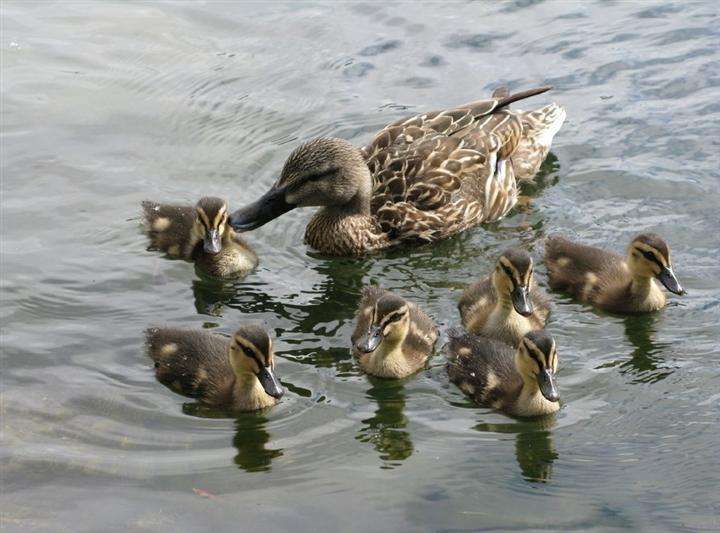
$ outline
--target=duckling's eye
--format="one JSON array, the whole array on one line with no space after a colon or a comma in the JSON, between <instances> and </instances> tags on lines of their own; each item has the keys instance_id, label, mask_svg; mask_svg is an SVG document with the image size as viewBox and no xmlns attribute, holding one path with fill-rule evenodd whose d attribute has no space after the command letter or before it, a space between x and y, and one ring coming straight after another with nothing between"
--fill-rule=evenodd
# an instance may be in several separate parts
<instances>
[{"instance_id":1,"label":"duckling's eye","mask_svg":"<svg viewBox=\"0 0 720 533\"><path fill-rule=\"evenodd\" d=\"M403 313L398 313L393 315L386 320L385 323L387 324L399 321L401 319L405 316L406 312L401 312Z\"/></svg>"},{"instance_id":2,"label":"duckling's eye","mask_svg":"<svg viewBox=\"0 0 720 533\"><path fill-rule=\"evenodd\" d=\"M254 358L254 353L248 348L244 346L242 346L242 350L243 352L247 357Z\"/></svg>"},{"instance_id":3,"label":"duckling's eye","mask_svg":"<svg viewBox=\"0 0 720 533\"><path fill-rule=\"evenodd\" d=\"M652 262L657 262L657 259L655 255L650 252L645 251L641 251L641 252L645 259Z\"/></svg>"},{"instance_id":4,"label":"duckling's eye","mask_svg":"<svg viewBox=\"0 0 720 533\"><path fill-rule=\"evenodd\" d=\"M511 270L507 267L505 265L501 265L501 267L504 272L511 280L513 279L513 275Z\"/></svg>"}]
</instances>

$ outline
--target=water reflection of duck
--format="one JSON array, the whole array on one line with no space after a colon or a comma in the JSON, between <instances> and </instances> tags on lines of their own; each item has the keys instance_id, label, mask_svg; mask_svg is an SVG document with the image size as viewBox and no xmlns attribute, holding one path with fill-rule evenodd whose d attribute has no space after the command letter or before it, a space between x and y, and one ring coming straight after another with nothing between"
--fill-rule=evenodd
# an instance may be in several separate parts
<instances>
[{"instance_id":1,"label":"water reflection of duck","mask_svg":"<svg viewBox=\"0 0 720 533\"><path fill-rule=\"evenodd\" d=\"M252 411L275 405L285 392L275 373L272 342L266 331L259 326L245 325L240 327L231 339L203 330L184 330L172 328L149 328L146 333L147 351L155 363L155 372L158 380L176 393L197 399L204 404L234 411Z\"/></svg>"},{"instance_id":2,"label":"water reflection of duck","mask_svg":"<svg viewBox=\"0 0 720 533\"><path fill-rule=\"evenodd\" d=\"M408 420L404 413L406 395L403 382L398 380L388 380L368 377L372 386L367 392L367 397L378 404L374 416L362 421L363 425L356 437L360 442L370 442L380 455L380 459L386 462L385 467L399 466L400 462L410 457L415 449L409 432L405 430L408 424Z\"/></svg>"},{"instance_id":3,"label":"water reflection of duck","mask_svg":"<svg viewBox=\"0 0 720 533\"><path fill-rule=\"evenodd\" d=\"M516 204L518 195L517 180L532 179L548 152L553 137L565 120L565 111L555 103L531 112L512 111L508 107L511 103L548 91L549 86L510 95L504 88L495 92L491 98L448 110L425 113L392 123L378 133L367 146L360 151L345 140L328 138L316 139L298 147L287 159L280 178L270 190L257 201L234 212L230 223L240 231L252 230L297 207L322 206L309 223L305 235L305 242L324 254L344 256L358 255L404 243L425 243L440 240L474 225L500 219Z\"/></svg>"},{"instance_id":4,"label":"water reflection of duck","mask_svg":"<svg viewBox=\"0 0 720 533\"><path fill-rule=\"evenodd\" d=\"M483 423L476 425L474 429L480 431L510 434L514 433L516 437L516 445L515 450L517 462L523 476L527 481L536 482L546 482L552 478L553 468L553 463L559 456L555 447L551 429L556 423L554 416L545 416L531 420L533 421L523 420L506 424L499 424Z\"/></svg>"}]
</instances>

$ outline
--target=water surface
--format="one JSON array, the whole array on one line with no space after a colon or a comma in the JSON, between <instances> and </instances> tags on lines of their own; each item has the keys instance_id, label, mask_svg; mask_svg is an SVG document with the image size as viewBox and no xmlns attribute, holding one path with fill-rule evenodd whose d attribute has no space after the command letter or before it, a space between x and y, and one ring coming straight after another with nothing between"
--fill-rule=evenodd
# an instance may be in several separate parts
<instances>
[{"instance_id":1,"label":"water surface","mask_svg":"<svg viewBox=\"0 0 720 533\"><path fill-rule=\"evenodd\" d=\"M11 531L206 531L208 527L249 531L454 531L490 528L718 530L720 362L720 216L720 13L715 3L553 2L384 4L376 3L308 4L4 2L2 8L2 523ZM501 83L518 90L551 83L556 90L531 101L539 107L553 99L565 106L569 116L527 201L498 224L469 231L432 247L396 250L361 260L322 258L300 244L310 210L295 211L249 235L261 258L261 268L240 282L226 283L201 278L190 265L148 252L136 218L143 198L192 202L202 195L223 195L236 207L257 197L273 182L292 147L317 135L336 135L362 145L383 125L403 116L483 98ZM635 233L646 230L661 232L672 245L677 274L690 293L654 315L627 318L598 314L557 294L549 328L559 344L562 411L547 421L519 421L473 406L448 381L439 349L426 372L399 382L368 378L359 371L347 348L359 291L368 282L382 283L421 304L443 329L458 324L456 302L465 285L488 271L504 246L523 244L539 258L544 236L557 231L620 251ZM176 395L156 382L142 345L142 331L151 324L204 327L227 333L246 320L263 323L277 335L278 371L289 391L280 406L268 412L231 418Z\"/></svg>"}]
</instances>

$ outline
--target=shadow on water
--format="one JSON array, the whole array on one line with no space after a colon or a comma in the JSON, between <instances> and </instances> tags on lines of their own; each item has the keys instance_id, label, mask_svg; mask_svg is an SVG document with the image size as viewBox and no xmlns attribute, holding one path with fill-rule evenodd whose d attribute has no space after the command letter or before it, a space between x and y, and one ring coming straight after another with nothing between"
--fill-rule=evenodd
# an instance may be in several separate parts
<instances>
[{"instance_id":1,"label":"shadow on water","mask_svg":"<svg viewBox=\"0 0 720 533\"><path fill-rule=\"evenodd\" d=\"M380 458L383 462L382 469L391 469L401 465L403 461L412 455L414 448L409 432L405 430L409 421L404 413L406 394L403 381L368 377L371 387L367 392L367 398L373 400L378 404L373 416L362 421L363 425L355 438L361 442L370 442L378 453Z\"/></svg>"},{"instance_id":2,"label":"shadow on water","mask_svg":"<svg viewBox=\"0 0 720 533\"><path fill-rule=\"evenodd\" d=\"M238 467L248 472L261 472L270 470L272 460L283 455L283 449L274 449L266 447L270 440L270 435L266 429L268 420L263 411L251 412L232 415L222 410L206 406L198 402L188 402L183 405L183 414L203 418L226 418L231 417L235 418L235 426L236 432L233 440L233 444L237 451L234 461Z\"/></svg>"},{"instance_id":3,"label":"shadow on water","mask_svg":"<svg viewBox=\"0 0 720 533\"><path fill-rule=\"evenodd\" d=\"M631 383L653 383L663 380L673 373L674 369L665 366L661 353L671 344L655 342L653 338L657 330L656 323L660 313L645 314L628 316L623 318L627 338L635 347L629 359L623 358L603 364L598 368L619 368L621 373L635 375Z\"/></svg>"},{"instance_id":4,"label":"shadow on water","mask_svg":"<svg viewBox=\"0 0 720 533\"><path fill-rule=\"evenodd\" d=\"M552 430L556 422L554 414L537 419L529 420L518 420L514 422L503 424L481 423L475 426L475 430L483 432L490 432L516 435L515 452L518 465L525 480L531 482L547 482L552 479L553 463L559 456L555 447L551 429Z\"/></svg>"}]
</instances>

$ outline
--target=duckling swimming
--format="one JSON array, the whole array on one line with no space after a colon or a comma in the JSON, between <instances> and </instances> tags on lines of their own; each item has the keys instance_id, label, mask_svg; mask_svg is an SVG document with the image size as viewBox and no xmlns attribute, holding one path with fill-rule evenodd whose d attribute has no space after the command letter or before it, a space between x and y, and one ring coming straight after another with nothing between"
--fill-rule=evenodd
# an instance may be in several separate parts
<instances>
[{"instance_id":1,"label":"duckling swimming","mask_svg":"<svg viewBox=\"0 0 720 533\"><path fill-rule=\"evenodd\" d=\"M265 330L256 325L244 325L239 328L231 339L202 330L186 330L171 328L151 328L146 331L146 342L149 354L155 363L155 372L158 380L176 393L196 399L210 406L237 411L254 411L275 405L284 394L284 390L275 372L274 357L272 341Z\"/></svg>"},{"instance_id":2,"label":"duckling swimming","mask_svg":"<svg viewBox=\"0 0 720 533\"><path fill-rule=\"evenodd\" d=\"M495 270L490 276L468 287L464 292L458 304L463 325L468 332L497 339L515 346L527 332L541 329L545 326L550 310L550 304L544 293L538 289L534 281L532 257L524 250L518 248L507 250L501 254L497 261Z\"/></svg>"},{"instance_id":3,"label":"duckling swimming","mask_svg":"<svg viewBox=\"0 0 720 533\"><path fill-rule=\"evenodd\" d=\"M202 270L213 276L224 278L245 275L258 265L257 255L228 223L228 205L223 199L212 197L204 197L194 206L160 204L149 201L142 202L143 214L143 223L151 243L150 248L162 251L173 257L193 261Z\"/></svg>"},{"instance_id":4,"label":"duckling swimming","mask_svg":"<svg viewBox=\"0 0 720 533\"><path fill-rule=\"evenodd\" d=\"M358 311L356 328L351 337L354 355L359 358L360 367L369 374L387 378L403 378L420 370L425 364L432 351L438 335L437 328L429 317L413 303L377 286L368 286L363 289L362 296Z\"/></svg>"},{"instance_id":5,"label":"duckling swimming","mask_svg":"<svg viewBox=\"0 0 720 533\"><path fill-rule=\"evenodd\" d=\"M605 250L572 242L560 236L554 236L547 239L546 244L545 260L548 270L550 288L565 291L580 301L591 304L600 309L611 312L629 314L655 311L665 306L667 299L654 280L658 280L670 291L681 296L685 292L674 274L670 259L670 248L658 234L646 233L635 237L628 246L626 258Z\"/></svg>"},{"instance_id":6,"label":"duckling swimming","mask_svg":"<svg viewBox=\"0 0 720 533\"><path fill-rule=\"evenodd\" d=\"M257 201L234 212L230 223L240 231L252 230L298 207L321 207L306 227L305 242L321 253L342 256L359 255L404 243L422 244L440 240L475 225L499 220L518 202L517 180L532 179L548 153L552 140L564 121L566 112L555 103L527 113L508 109L511 103L549 91L549 86L510 95L506 89L495 91L491 98L456 108L420 114L388 125L364 148L358 149L344 139L318 138L300 146L288 157L278 181Z\"/></svg>"},{"instance_id":7,"label":"duckling swimming","mask_svg":"<svg viewBox=\"0 0 720 533\"><path fill-rule=\"evenodd\" d=\"M558 360L554 339L544 330L527 332L516 348L496 340L469 334L458 328L453 328L448 333L450 340L446 347L448 354L447 370L451 381L478 404L491 407L510 415L525 417L541 416L556 412L559 408L559 397L555 383Z\"/></svg>"}]
</instances>

